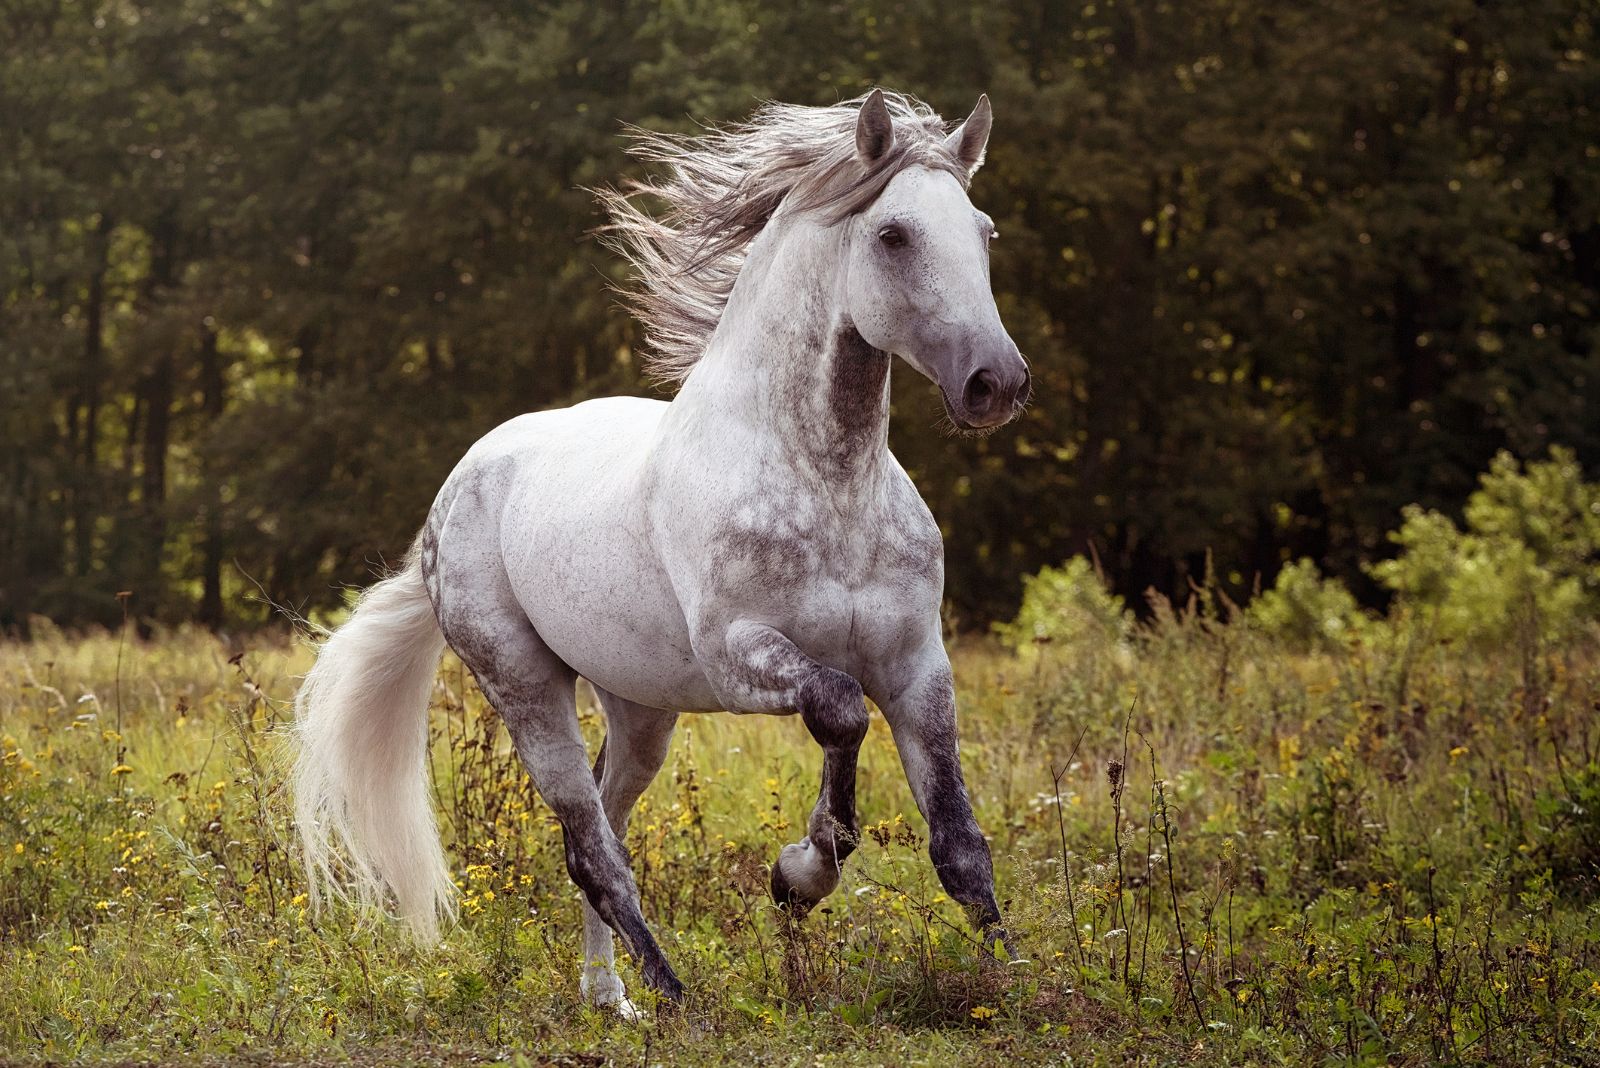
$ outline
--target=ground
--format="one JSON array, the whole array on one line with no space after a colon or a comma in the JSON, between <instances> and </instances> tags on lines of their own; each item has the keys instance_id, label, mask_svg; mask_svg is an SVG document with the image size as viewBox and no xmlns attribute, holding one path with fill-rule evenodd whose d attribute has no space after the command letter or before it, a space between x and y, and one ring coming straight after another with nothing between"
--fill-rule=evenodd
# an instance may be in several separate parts
<instances>
[{"instance_id":1,"label":"ground","mask_svg":"<svg viewBox=\"0 0 1600 1068\"><path fill-rule=\"evenodd\" d=\"M1526 655L1392 639L1311 650L1196 611L1164 613L1139 632L1007 649L981 636L954 644L967 778L995 855L1001 897L1022 960L989 959L939 888L887 728L875 714L859 777L864 840L835 896L798 925L769 905L765 864L803 831L821 760L798 721L709 715L687 719L629 834L645 911L692 993L685 1007L629 1024L578 1001L579 908L549 811L531 794L496 719L456 660L446 658L430 710L439 816L461 888L461 918L438 948L419 949L383 918L342 907L313 911L295 858L283 787L290 696L312 653L288 634L223 639L202 633L60 635L41 625L32 641L0 645L0 1053L12 1063L451 1064L500 1061L533 1064L1507 1063L1600 1063L1600 775L1596 769L1600 659L1591 643ZM585 730L596 747L604 722L584 694Z\"/></svg>"}]
</instances>

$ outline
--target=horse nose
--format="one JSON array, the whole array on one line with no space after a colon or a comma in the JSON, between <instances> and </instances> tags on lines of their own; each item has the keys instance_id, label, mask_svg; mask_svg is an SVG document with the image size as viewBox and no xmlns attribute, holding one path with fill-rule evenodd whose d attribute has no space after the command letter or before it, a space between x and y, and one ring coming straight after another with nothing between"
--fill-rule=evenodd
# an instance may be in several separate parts
<instances>
[{"instance_id":1,"label":"horse nose","mask_svg":"<svg viewBox=\"0 0 1600 1068\"><path fill-rule=\"evenodd\" d=\"M987 414L998 396L1001 388L998 376L988 368L982 368L971 374L963 390L963 403L969 415L976 418Z\"/></svg>"},{"instance_id":2,"label":"horse nose","mask_svg":"<svg viewBox=\"0 0 1600 1068\"><path fill-rule=\"evenodd\" d=\"M962 394L963 404L968 421L973 427L987 428L1001 425L1010 420L1020 402L1025 402L1031 391L1031 376L1019 357L1015 357L1016 367L982 366L973 371L966 381Z\"/></svg>"}]
</instances>

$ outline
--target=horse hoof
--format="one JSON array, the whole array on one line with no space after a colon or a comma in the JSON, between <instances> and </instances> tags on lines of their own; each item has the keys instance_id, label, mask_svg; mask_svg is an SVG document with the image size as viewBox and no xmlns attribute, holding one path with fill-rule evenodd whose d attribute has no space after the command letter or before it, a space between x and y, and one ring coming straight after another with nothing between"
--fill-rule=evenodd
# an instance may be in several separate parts
<instances>
[{"instance_id":1,"label":"horse hoof","mask_svg":"<svg viewBox=\"0 0 1600 1068\"><path fill-rule=\"evenodd\" d=\"M681 1007L685 997L685 988L670 968L664 964L658 968L646 967L644 976L647 986L658 994L658 1008L664 1012Z\"/></svg>"},{"instance_id":2,"label":"horse hoof","mask_svg":"<svg viewBox=\"0 0 1600 1068\"><path fill-rule=\"evenodd\" d=\"M805 916L817 903L805 895L792 885L784 874L780 860L772 865L770 888L772 898L778 906L798 918Z\"/></svg>"},{"instance_id":3,"label":"horse hoof","mask_svg":"<svg viewBox=\"0 0 1600 1068\"><path fill-rule=\"evenodd\" d=\"M986 959L991 961L995 960L995 950L997 945L1006 962L1016 961L1020 956L1013 950L1011 936L1002 928L996 926L986 929L983 933L983 943Z\"/></svg>"},{"instance_id":4,"label":"horse hoof","mask_svg":"<svg viewBox=\"0 0 1600 1068\"><path fill-rule=\"evenodd\" d=\"M595 999L590 1002L591 1006L603 1013L609 1013L626 1023L638 1023L644 1019L644 1013L624 994L618 993L613 996L603 999Z\"/></svg>"}]
</instances>

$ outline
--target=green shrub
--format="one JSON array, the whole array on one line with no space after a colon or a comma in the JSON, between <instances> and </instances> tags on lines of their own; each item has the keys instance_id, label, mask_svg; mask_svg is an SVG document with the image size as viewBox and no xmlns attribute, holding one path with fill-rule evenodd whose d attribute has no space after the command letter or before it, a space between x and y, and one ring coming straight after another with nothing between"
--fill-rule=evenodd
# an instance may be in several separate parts
<instances>
[{"instance_id":1,"label":"green shrub","mask_svg":"<svg viewBox=\"0 0 1600 1068\"><path fill-rule=\"evenodd\" d=\"M1112 644L1124 641L1131 633L1134 621L1122 598L1111 593L1093 565L1082 556L1074 556L1058 568L1048 566L1025 579L1022 605L1015 620L1008 624L995 624L995 630L1010 647L1021 650L1043 642L1072 642L1093 639Z\"/></svg>"},{"instance_id":2,"label":"green shrub","mask_svg":"<svg viewBox=\"0 0 1600 1068\"><path fill-rule=\"evenodd\" d=\"M1600 484L1585 483L1572 451L1553 447L1549 460L1522 466L1506 452L1498 455L1465 506L1466 531L1439 513L1412 506L1405 510L1403 526L1389 537L1402 551L1393 559L1368 566L1369 573L1397 595L1399 610L1420 615L1436 637L1487 645L1514 641L1531 648L1572 634L1600 611Z\"/></svg>"},{"instance_id":3,"label":"green shrub","mask_svg":"<svg viewBox=\"0 0 1600 1068\"><path fill-rule=\"evenodd\" d=\"M1279 573L1273 586L1256 597L1246 610L1246 618L1251 626L1270 636L1280 638L1300 649L1307 650L1322 647L1343 647L1350 639L1360 636L1370 624L1354 597L1341 581L1324 577L1312 560L1303 558L1284 567Z\"/></svg>"}]
</instances>

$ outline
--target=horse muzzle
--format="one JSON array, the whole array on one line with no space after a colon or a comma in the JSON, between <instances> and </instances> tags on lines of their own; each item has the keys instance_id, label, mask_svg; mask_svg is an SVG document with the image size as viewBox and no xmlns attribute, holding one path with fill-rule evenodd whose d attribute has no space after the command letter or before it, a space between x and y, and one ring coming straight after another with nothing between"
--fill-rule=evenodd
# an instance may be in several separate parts
<instances>
[{"instance_id":1,"label":"horse muzzle","mask_svg":"<svg viewBox=\"0 0 1600 1068\"><path fill-rule=\"evenodd\" d=\"M975 359L956 400L946 390L946 400L953 421L963 430L989 430L1004 425L1021 413L1031 395L1031 376L1027 364L1014 345L1007 339L1008 350L995 356Z\"/></svg>"}]
</instances>

